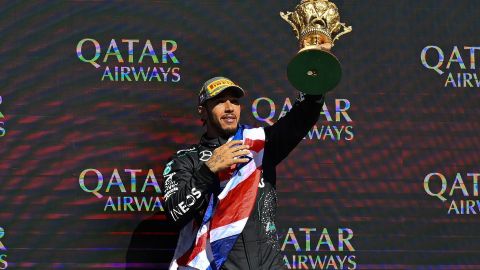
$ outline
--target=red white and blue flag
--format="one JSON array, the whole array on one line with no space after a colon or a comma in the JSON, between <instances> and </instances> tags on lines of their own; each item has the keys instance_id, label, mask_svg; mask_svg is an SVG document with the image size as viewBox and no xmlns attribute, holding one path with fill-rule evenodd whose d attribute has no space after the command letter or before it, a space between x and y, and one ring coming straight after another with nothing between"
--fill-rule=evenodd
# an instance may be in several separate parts
<instances>
[{"instance_id":1,"label":"red white and blue flag","mask_svg":"<svg viewBox=\"0 0 480 270\"><path fill-rule=\"evenodd\" d=\"M229 140L243 140L245 144L250 145L249 161L219 175L220 185L224 187L218 196L212 195L201 224L196 224L193 220L181 230L173 261L170 266L169 270L185 269L216 270L220 269L240 234L243 230L253 208L261 176L263 153L264 153L265 135L263 128L251 128L241 125L234 136Z\"/></svg>"}]
</instances>

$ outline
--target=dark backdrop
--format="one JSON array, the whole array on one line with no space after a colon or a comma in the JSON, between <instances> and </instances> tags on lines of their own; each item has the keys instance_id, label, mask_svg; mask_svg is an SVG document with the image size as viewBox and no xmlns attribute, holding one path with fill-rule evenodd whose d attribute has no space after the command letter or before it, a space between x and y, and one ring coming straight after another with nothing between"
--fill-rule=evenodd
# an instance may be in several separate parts
<instances>
[{"instance_id":1,"label":"dark backdrop","mask_svg":"<svg viewBox=\"0 0 480 270\"><path fill-rule=\"evenodd\" d=\"M203 129L195 113L197 93L203 81L218 74L229 77L249 92L243 100L242 122L258 126L267 125L253 116L252 105L257 98L270 98L276 106L276 121L287 97L292 101L297 92L286 79L286 65L299 49L289 25L278 16L279 11L293 10L298 1L159 1L121 2L81 1L14 1L2 4L0 11L0 94L5 134L0 139L0 225L6 233L0 240L8 250L2 251L11 269L123 269L128 255L130 266L166 268L172 256L176 234L159 207L117 211L105 205L109 196L115 201L126 197L150 200L158 197L154 184L160 181L165 162L174 151L198 141ZM352 136L341 135L337 140L330 135L307 137L277 169L279 198L278 220L281 245L290 227L301 245L301 252L288 243L284 251L289 262L301 255L352 256L356 269L480 269L477 206L468 214L448 213L452 199L477 201L472 178L468 173L477 173L479 160L479 90L476 85L463 87L444 86L449 72L476 74L470 63L470 54L463 46L478 46L478 1L380 1L336 1L343 21L353 26L353 31L337 42L333 50L343 64L343 78L338 87L327 95L326 104L333 121L321 115L317 127L351 127ZM103 75L107 66L113 71L115 67L176 68L179 78L170 73L166 80L113 81ZM77 44L85 38L96 39L100 45L99 68L80 60L76 51ZM86 169L94 169L103 174L102 199L80 188L79 177ZM327 228L337 251L305 251L305 234L299 228L317 228L312 234L312 250L317 243L323 228ZM444 51L443 76L421 64L421 51L430 44ZM434 172L444 175L446 185L445 202L427 194L424 188L424 177ZM341 227L353 231L351 243L355 251L338 252L337 231ZM161 61L162 40L174 40L177 45L175 55L179 63ZM348 100L350 122L343 118L335 121L335 99ZM155 63L147 55L142 63L137 62L148 39L161 62ZM467 67L463 70L457 61L445 68L456 45ZM120 63L114 54L103 60L113 38L125 62ZM99 182L94 170L85 176L86 189L94 189ZM84 58L95 57L94 43L86 42L81 50ZM132 63L128 63L128 45L121 39L135 39ZM463 179L468 196L458 187L448 194L458 175ZM265 99L256 108L263 118L271 111ZM136 191L132 191L131 174L124 169L138 169ZM430 181L433 192L442 189L439 175ZM433 65L439 59L434 50L428 50L427 61ZM342 269L332 265L309 269ZM146 177L150 169L156 181ZM144 181L151 184L142 192ZM126 188L121 190L119 177Z\"/></svg>"}]
</instances>

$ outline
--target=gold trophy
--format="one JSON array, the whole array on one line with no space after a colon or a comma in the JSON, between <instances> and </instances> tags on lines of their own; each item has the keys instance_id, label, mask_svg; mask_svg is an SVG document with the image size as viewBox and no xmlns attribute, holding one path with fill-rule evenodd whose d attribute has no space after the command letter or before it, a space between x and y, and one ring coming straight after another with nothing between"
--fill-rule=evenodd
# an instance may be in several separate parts
<instances>
[{"instance_id":1,"label":"gold trophy","mask_svg":"<svg viewBox=\"0 0 480 270\"><path fill-rule=\"evenodd\" d=\"M329 50L333 47L335 41L341 36L352 31L352 27L340 22L340 18L337 6L333 3L326 0L303 0L295 8L294 12L280 12L280 16L291 25L298 40L300 49L298 53L289 63L287 69L287 75L290 82L294 87L303 92L309 94L323 94L331 90L339 83L342 73L340 62Z\"/></svg>"}]
</instances>

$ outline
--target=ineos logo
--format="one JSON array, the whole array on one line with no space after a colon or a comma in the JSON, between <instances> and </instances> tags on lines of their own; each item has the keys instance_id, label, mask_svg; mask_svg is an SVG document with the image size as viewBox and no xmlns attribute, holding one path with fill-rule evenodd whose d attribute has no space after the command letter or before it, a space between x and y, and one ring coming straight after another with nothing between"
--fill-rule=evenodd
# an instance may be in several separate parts
<instances>
[{"instance_id":1,"label":"ineos logo","mask_svg":"<svg viewBox=\"0 0 480 270\"><path fill-rule=\"evenodd\" d=\"M211 158L212 154L212 152L208 150L203 150L205 151L200 152L200 156L199 160L202 161L206 162L207 161Z\"/></svg>"}]
</instances>

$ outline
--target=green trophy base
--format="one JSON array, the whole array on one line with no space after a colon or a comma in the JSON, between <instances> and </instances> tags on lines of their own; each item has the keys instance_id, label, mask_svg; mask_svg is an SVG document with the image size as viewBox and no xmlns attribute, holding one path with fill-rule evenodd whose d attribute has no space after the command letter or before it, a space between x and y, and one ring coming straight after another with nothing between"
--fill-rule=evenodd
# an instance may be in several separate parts
<instances>
[{"instance_id":1,"label":"green trophy base","mask_svg":"<svg viewBox=\"0 0 480 270\"><path fill-rule=\"evenodd\" d=\"M290 62L287 68L287 76L291 84L298 90L307 94L317 95L326 93L336 87L341 78L342 72L340 63L334 55L326 51L318 49L310 49L299 52Z\"/></svg>"}]
</instances>

